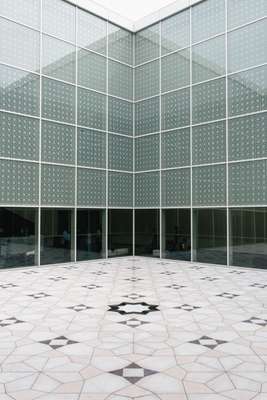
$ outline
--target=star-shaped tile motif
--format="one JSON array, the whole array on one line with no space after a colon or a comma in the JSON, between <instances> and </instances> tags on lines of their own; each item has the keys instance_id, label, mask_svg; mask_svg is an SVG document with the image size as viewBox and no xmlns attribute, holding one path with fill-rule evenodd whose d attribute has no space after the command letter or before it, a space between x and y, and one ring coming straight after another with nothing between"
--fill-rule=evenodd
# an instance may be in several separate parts
<instances>
[{"instance_id":1,"label":"star-shaped tile motif","mask_svg":"<svg viewBox=\"0 0 267 400\"><path fill-rule=\"evenodd\" d=\"M93 284L89 284L87 285L83 285L80 287L86 288L90 290L97 289L97 288L101 288L104 287L99 285Z\"/></svg>"},{"instance_id":2,"label":"star-shaped tile motif","mask_svg":"<svg viewBox=\"0 0 267 400\"><path fill-rule=\"evenodd\" d=\"M24 323L26 321L19 320L15 317L11 317L7 318L0 320L0 327L4 327L20 323Z\"/></svg>"},{"instance_id":3,"label":"star-shaped tile motif","mask_svg":"<svg viewBox=\"0 0 267 400\"><path fill-rule=\"evenodd\" d=\"M231 274L235 274L238 275L243 274L246 272L244 271L233 270L228 272Z\"/></svg>"},{"instance_id":4,"label":"star-shaped tile motif","mask_svg":"<svg viewBox=\"0 0 267 400\"><path fill-rule=\"evenodd\" d=\"M71 340L70 340L64 336L60 336L55 338L42 341L40 341L40 343L45 344L51 347L51 348L56 350L56 349L69 345L78 343L78 342Z\"/></svg>"},{"instance_id":5,"label":"star-shaped tile motif","mask_svg":"<svg viewBox=\"0 0 267 400\"><path fill-rule=\"evenodd\" d=\"M145 315L151 312L158 311L158 305L149 304L145 302L132 303L124 302L119 303L121 304L109 305L109 310L107 311L117 312L121 314L121 315L132 314L138 314Z\"/></svg>"},{"instance_id":6,"label":"star-shaped tile motif","mask_svg":"<svg viewBox=\"0 0 267 400\"><path fill-rule=\"evenodd\" d=\"M263 327L267 326L267 319L265 319L257 317L252 317L249 319L242 322L247 323L258 325Z\"/></svg>"},{"instance_id":7,"label":"star-shaped tile motif","mask_svg":"<svg viewBox=\"0 0 267 400\"><path fill-rule=\"evenodd\" d=\"M118 323L129 326L129 327L134 328L138 327L144 324L148 324L150 323L146 321L142 321L135 318L132 318L126 321L124 321L118 322Z\"/></svg>"},{"instance_id":8,"label":"star-shaped tile motif","mask_svg":"<svg viewBox=\"0 0 267 400\"><path fill-rule=\"evenodd\" d=\"M123 297L128 298L132 300L135 300L146 297L140 294L134 293L132 293L128 295L124 295Z\"/></svg>"},{"instance_id":9,"label":"star-shaped tile motif","mask_svg":"<svg viewBox=\"0 0 267 400\"><path fill-rule=\"evenodd\" d=\"M39 272L34 270L30 270L29 271L25 271L21 272L24 274L28 274L28 275L32 274L36 274Z\"/></svg>"},{"instance_id":10,"label":"star-shaped tile motif","mask_svg":"<svg viewBox=\"0 0 267 400\"><path fill-rule=\"evenodd\" d=\"M18 287L19 286L12 283L2 283L4 284L0 284L0 288L5 289L14 287Z\"/></svg>"},{"instance_id":11,"label":"star-shaped tile motif","mask_svg":"<svg viewBox=\"0 0 267 400\"><path fill-rule=\"evenodd\" d=\"M68 279L63 277L57 276L55 277L50 277L49 280L52 280L56 282Z\"/></svg>"},{"instance_id":12,"label":"star-shaped tile motif","mask_svg":"<svg viewBox=\"0 0 267 400\"><path fill-rule=\"evenodd\" d=\"M165 286L167 288L178 290L187 287L185 286L176 284L173 284Z\"/></svg>"},{"instance_id":13,"label":"star-shaped tile motif","mask_svg":"<svg viewBox=\"0 0 267 400\"><path fill-rule=\"evenodd\" d=\"M224 292L215 296L220 297L222 297L228 299L232 299L236 297L240 296L240 295L232 293L230 293Z\"/></svg>"},{"instance_id":14,"label":"star-shaped tile motif","mask_svg":"<svg viewBox=\"0 0 267 400\"><path fill-rule=\"evenodd\" d=\"M85 304L77 304L79 305L70 306L72 307L67 307L67 309L70 309L74 311L78 312L90 309L92 309L92 307L84 305Z\"/></svg>"},{"instance_id":15,"label":"star-shaped tile motif","mask_svg":"<svg viewBox=\"0 0 267 400\"><path fill-rule=\"evenodd\" d=\"M174 307L174 309L179 309L190 312L196 310L196 309L200 309L202 307L185 304L182 304L184 305Z\"/></svg>"},{"instance_id":16,"label":"star-shaped tile motif","mask_svg":"<svg viewBox=\"0 0 267 400\"><path fill-rule=\"evenodd\" d=\"M30 294L27 296L32 297L35 299L38 299L52 296L43 292L39 292L41 293Z\"/></svg>"},{"instance_id":17,"label":"star-shaped tile motif","mask_svg":"<svg viewBox=\"0 0 267 400\"><path fill-rule=\"evenodd\" d=\"M127 278L124 280L134 282L140 281L143 279L135 277L130 277L132 278Z\"/></svg>"},{"instance_id":18,"label":"star-shaped tile motif","mask_svg":"<svg viewBox=\"0 0 267 400\"><path fill-rule=\"evenodd\" d=\"M257 283L255 283L248 286L252 287L261 288L263 288L261 289L267 288L267 284Z\"/></svg>"},{"instance_id":19,"label":"star-shaped tile motif","mask_svg":"<svg viewBox=\"0 0 267 400\"><path fill-rule=\"evenodd\" d=\"M138 381L147 376L149 376L157 373L158 371L151 370L143 368L137 364L136 363L132 363L130 364L124 368L112 371L110 371L110 373L124 378L125 379L129 382L133 384L137 383Z\"/></svg>"},{"instance_id":20,"label":"star-shaped tile motif","mask_svg":"<svg viewBox=\"0 0 267 400\"><path fill-rule=\"evenodd\" d=\"M199 278L202 280L209 281L211 282L220 279L216 277L210 277L206 276L208 277Z\"/></svg>"},{"instance_id":21,"label":"star-shaped tile motif","mask_svg":"<svg viewBox=\"0 0 267 400\"><path fill-rule=\"evenodd\" d=\"M93 271L95 272L92 272L90 273L98 276L105 275L107 274L107 272L101 271Z\"/></svg>"},{"instance_id":22,"label":"star-shaped tile motif","mask_svg":"<svg viewBox=\"0 0 267 400\"><path fill-rule=\"evenodd\" d=\"M203 336L199 338L199 339L188 342L191 343L199 345L204 346L210 349L214 349L218 346L222 344L228 343L227 342L227 341L215 339L207 336Z\"/></svg>"},{"instance_id":23,"label":"star-shaped tile motif","mask_svg":"<svg viewBox=\"0 0 267 400\"><path fill-rule=\"evenodd\" d=\"M166 271L164 272L159 273L163 275L169 275L167 276L172 275L176 274L177 273L170 271Z\"/></svg>"}]
</instances>

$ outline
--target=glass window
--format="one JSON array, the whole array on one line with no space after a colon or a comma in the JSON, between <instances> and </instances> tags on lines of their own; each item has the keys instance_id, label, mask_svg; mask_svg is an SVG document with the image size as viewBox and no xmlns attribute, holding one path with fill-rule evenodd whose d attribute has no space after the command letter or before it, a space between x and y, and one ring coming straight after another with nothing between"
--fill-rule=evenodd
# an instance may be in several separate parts
<instances>
[{"instance_id":1,"label":"glass window","mask_svg":"<svg viewBox=\"0 0 267 400\"><path fill-rule=\"evenodd\" d=\"M123 210L117 210L109 210L108 221L108 256L111 257L123 256L132 255L133 249L132 245L133 241L133 211L125 209Z\"/></svg>"},{"instance_id":2,"label":"glass window","mask_svg":"<svg viewBox=\"0 0 267 400\"><path fill-rule=\"evenodd\" d=\"M145 256L160 257L159 232L159 209L139 209L135 211L135 255Z\"/></svg>"},{"instance_id":3,"label":"glass window","mask_svg":"<svg viewBox=\"0 0 267 400\"><path fill-rule=\"evenodd\" d=\"M267 208L258 207L260 208L240 208L230 209L230 264L240 266L248 267L267 268Z\"/></svg>"},{"instance_id":4,"label":"glass window","mask_svg":"<svg viewBox=\"0 0 267 400\"><path fill-rule=\"evenodd\" d=\"M90 210L82 209L77 211L77 260L80 261L85 260L96 259L105 257L105 239L106 235L105 228L105 210Z\"/></svg>"},{"instance_id":5,"label":"glass window","mask_svg":"<svg viewBox=\"0 0 267 400\"><path fill-rule=\"evenodd\" d=\"M6 267L25 266L33 265L37 263L37 254L38 250L37 245L37 209L31 208L0 208L0 268Z\"/></svg>"},{"instance_id":6,"label":"glass window","mask_svg":"<svg viewBox=\"0 0 267 400\"><path fill-rule=\"evenodd\" d=\"M193 213L193 232L194 236L193 240L194 250L194 260L196 261L215 264L227 264L227 256L226 223L226 209L221 209L195 209Z\"/></svg>"},{"instance_id":7,"label":"glass window","mask_svg":"<svg viewBox=\"0 0 267 400\"><path fill-rule=\"evenodd\" d=\"M64 262L69 262L73 260L73 246L74 242L73 238L74 230L74 215L71 210L63 209L42 209L41 212L41 264L52 264Z\"/></svg>"},{"instance_id":8,"label":"glass window","mask_svg":"<svg viewBox=\"0 0 267 400\"><path fill-rule=\"evenodd\" d=\"M162 257L170 259L177 259L190 261L191 257L191 251L190 218L190 209L167 209L162 211Z\"/></svg>"}]
</instances>

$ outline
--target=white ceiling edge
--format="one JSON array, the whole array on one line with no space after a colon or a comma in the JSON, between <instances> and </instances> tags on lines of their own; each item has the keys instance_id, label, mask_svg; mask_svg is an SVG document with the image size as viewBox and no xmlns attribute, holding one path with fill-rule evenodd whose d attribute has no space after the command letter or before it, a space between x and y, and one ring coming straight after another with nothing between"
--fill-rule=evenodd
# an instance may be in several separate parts
<instances>
[{"instance_id":1,"label":"white ceiling edge","mask_svg":"<svg viewBox=\"0 0 267 400\"><path fill-rule=\"evenodd\" d=\"M136 32L140 30L180 11L204 0L177 0L153 13L149 14L145 16L139 20L133 21L124 16L109 9L92 0L67 0L68 2L77 6L81 8L105 19L121 27L133 32Z\"/></svg>"}]
</instances>

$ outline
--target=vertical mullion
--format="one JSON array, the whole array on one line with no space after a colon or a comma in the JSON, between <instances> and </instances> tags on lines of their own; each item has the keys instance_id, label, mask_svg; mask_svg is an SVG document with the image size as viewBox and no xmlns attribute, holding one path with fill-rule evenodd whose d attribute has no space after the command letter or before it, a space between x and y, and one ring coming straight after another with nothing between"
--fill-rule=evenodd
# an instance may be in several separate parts
<instances>
[{"instance_id":1,"label":"vertical mullion","mask_svg":"<svg viewBox=\"0 0 267 400\"><path fill-rule=\"evenodd\" d=\"M191 250L191 262L194 261L194 235L193 228L194 230L193 217L193 170L192 166L193 162L192 151L192 7L190 7L189 12L189 22L190 28L189 26L190 45L189 50L190 48L189 54L190 52L190 220Z\"/></svg>"},{"instance_id":2,"label":"vertical mullion","mask_svg":"<svg viewBox=\"0 0 267 400\"><path fill-rule=\"evenodd\" d=\"M133 221L132 232L133 238L132 243L133 247L133 251L132 253L134 257L135 255L135 37L135 33L133 33L133 104L133 139L132 137L133 143L133 216L132 214Z\"/></svg>"},{"instance_id":3,"label":"vertical mullion","mask_svg":"<svg viewBox=\"0 0 267 400\"><path fill-rule=\"evenodd\" d=\"M225 74L226 96L226 118L225 122L226 136L226 233L227 239L226 237L227 255L227 266L231 265L230 264L230 229L229 206L229 165L228 160L229 162L228 149L228 35L227 31L228 27L227 0L225 0Z\"/></svg>"},{"instance_id":4,"label":"vertical mullion","mask_svg":"<svg viewBox=\"0 0 267 400\"><path fill-rule=\"evenodd\" d=\"M109 90L108 85L109 73L109 58L108 60L109 52L108 37L109 31L108 26L109 28L109 22L107 19L106 24L106 214L105 233L106 241L105 258L108 258L108 232L109 234L108 227L108 211L109 203L108 205L109 191L109 179L108 174L109 174L108 170L109 166L109 155L108 148L109 144L108 123L108 102L109 98L108 96Z\"/></svg>"},{"instance_id":5,"label":"vertical mullion","mask_svg":"<svg viewBox=\"0 0 267 400\"><path fill-rule=\"evenodd\" d=\"M78 127L77 129L78 121L78 66L78 8L76 5L75 10L75 196L74 219L74 262L78 261L77 260L77 202L78 180L78 166L77 168L78 160Z\"/></svg>"},{"instance_id":6,"label":"vertical mullion","mask_svg":"<svg viewBox=\"0 0 267 400\"><path fill-rule=\"evenodd\" d=\"M162 93L161 82L161 65L162 57L161 59L162 53L162 21L160 21L159 26L160 35L159 46L160 46L159 51L159 105L159 121L160 125L159 128L159 170L160 168L159 175L159 185L160 195L159 222L159 238L160 256L160 260L162 257L162 164L161 160L162 158L161 153L162 149L161 144L162 132L161 134L162 124L162 96L161 91Z\"/></svg>"},{"instance_id":7,"label":"vertical mullion","mask_svg":"<svg viewBox=\"0 0 267 400\"><path fill-rule=\"evenodd\" d=\"M40 70L39 91L39 168L38 191L38 215L37 238L37 248L38 246L37 253L38 251L37 258L37 265L40 266L41 262L41 176L42 170L41 166L42 154L42 57L43 39L42 35L43 27L43 0L40 0L40 38L39 61L40 65L39 72Z\"/></svg>"}]
</instances>

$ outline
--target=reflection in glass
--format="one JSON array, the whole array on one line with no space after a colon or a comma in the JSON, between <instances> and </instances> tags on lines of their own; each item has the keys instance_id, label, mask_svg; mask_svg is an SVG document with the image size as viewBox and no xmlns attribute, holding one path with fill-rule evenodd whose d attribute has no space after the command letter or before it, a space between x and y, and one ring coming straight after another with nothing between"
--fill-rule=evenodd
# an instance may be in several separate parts
<instances>
[{"instance_id":1,"label":"reflection in glass","mask_svg":"<svg viewBox=\"0 0 267 400\"><path fill-rule=\"evenodd\" d=\"M82 209L77 211L77 261L85 260L96 259L105 257L105 210L90 210Z\"/></svg>"},{"instance_id":2,"label":"reflection in glass","mask_svg":"<svg viewBox=\"0 0 267 400\"><path fill-rule=\"evenodd\" d=\"M230 264L233 265L248 267L267 268L267 208L261 207L257 208L240 208L230 209Z\"/></svg>"},{"instance_id":3,"label":"reflection in glass","mask_svg":"<svg viewBox=\"0 0 267 400\"><path fill-rule=\"evenodd\" d=\"M108 216L108 256L113 257L131 255L133 254L133 249L132 245L133 241L133 211L125 209L110 209Z\"/></svg>"},{"instance_id":4,"label":"reflection in glass","mask_svg":"<svg viewBox=\"0 0 267 400\"><path fill-rule=\"evenodd\" d=\"M37 229L37 210L33 208L0 208L0 268L2 267L25 266L37 264L37 239L36 235Z\"/></svg>"},{"instance_id":5,"label":"reflection in glass","mask_svg":"<svg viewBox=\"0 0 267 400\"><path fill-rule=\"evenodd\" d=\"M41 209L41 264L45 264L67 262L73 260L73 233L74 235L73 213L71 210L63 209Z\"/></svg>"},{"instance_id":6,"label":"reflection in glass","mask_svg":"<svg viewBox=\"0 0 267 400\"><path fill-rule=\"evenodd\" d=\"M190 224L190 209L167 209L162 211L162 257L170 259L177 259L190 261L191 257L191 247Z\"/></svg>"},{"instance_id":7,"label":"reflection in glass","mask_svg":"<svg viewBox=\"0 0 267 400\"><path fill-rule=\"evenodd\" d=\"M227 264L227 244L226 237L227 233L226 224L226 209L221 209L198 209L194 210L193 217L194 229L193 227L194 237L194 260L196 261L217 264Z\"/></svg>"},{"instance_id":8,"label":"reflection in glass","mask_svg":"<svg viewBox=\"0 0 267 400\"><path fill-rule=\"evenodd\" d=\"M139 209L135 211L135 254L137 255L158 257L160 256L159 235L159 209Z\"/></svg>"}]
</instances>

